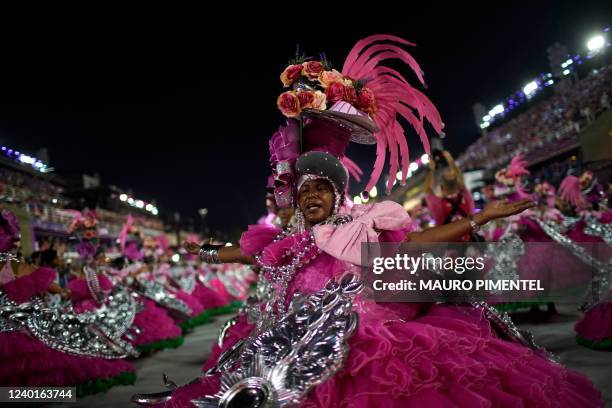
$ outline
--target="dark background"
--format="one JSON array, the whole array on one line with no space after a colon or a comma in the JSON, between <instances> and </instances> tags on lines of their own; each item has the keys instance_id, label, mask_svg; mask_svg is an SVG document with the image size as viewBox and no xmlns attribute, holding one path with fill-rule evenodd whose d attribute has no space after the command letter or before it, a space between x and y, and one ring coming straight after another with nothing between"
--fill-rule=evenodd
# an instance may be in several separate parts
<instances>
[{"instance_id":1,"label":"dark background","mask_svg":"<svg viewBox=\"0 0 612 408\"><path fill-rule=\"evenodd\" d=\"M425 72L428 88L425 92L438 107L446 124L446 147L456 155L478 136L471 105L481 101L488 109L541 73L549 71L546 48L557 40L567 45L571 52L584 52L587 37L611 23L611 1L533 2L493 2L450 8L442 2L423 9L379 3L355 7L305 3L276 6L277 16L233 4L233 11L177 10L136 11L114 10L95 11L67 10L63 19L42 15L35 18L4 15L0 70L0 140L33 155L43 146L49 149L51 164L59 175L99 172L103 182L132 190L137 198L156 201L162 216L179 210L185 218L198 218L197 208L209 208L208 225L215 229L241 229L264 213L265 178L269 175L267 140L284 119L274 104L282 89L279 76L298 44L311 57L324 50L338 70L355 41L374 33L394 34L419 44L410 51ZM374 147L359 146L350 148L349 154L368 173L374 160ZM412 139L411 158L416 159L423 149ZM365 181L351 186L354 194L365 186Z\"/></svg>"}]
</instances>

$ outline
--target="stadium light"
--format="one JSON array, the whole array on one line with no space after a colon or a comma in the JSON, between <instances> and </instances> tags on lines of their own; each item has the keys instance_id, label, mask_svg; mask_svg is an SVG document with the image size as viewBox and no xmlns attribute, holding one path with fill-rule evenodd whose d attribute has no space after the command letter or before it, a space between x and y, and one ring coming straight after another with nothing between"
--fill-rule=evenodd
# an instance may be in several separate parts
<instances>
[{"instance_id":1,"label":"stadium light","mask_svg":"<svg viewBox=\"0 0 612 408\"><path fill-rule=\"evenodd\" d=\"M358 196L354 196L353 200L354 204L358 204L356 205L362 204L361 198Z\"/></svg>"},{"instance_id":2,"label":"stadium light","mask_svg":"<svg viewBox=\"0 0 612 408\"><path fill-rule=\"evenodd\" d=\"M591 37L587 42L587 46L588 50L592 52L596 52L602 49L605 45L605 39L603 35L598 35Z\"/></svg>"},{"instance_id":3,"label":"stadium light","mask_svg":"<svg viewBox=\"0 0 612 408\"><path fill-rule=\"evenodd\" d=\"M374 198L376 197L378 193L377 188L375 185L370 191L369 194L370 197Z\"/></svg>"},{"instance_id":4,"label":"stadium light","mask_svg":"<svg viewBox=\"0 0 612 408\"><path fill-rule=\"evenodd\" d=\"M425 153L421 157L421 162L425 165L429 163L429 155Z\"/></svg>"},{"instance_id":5,"label":"stadium light","mask_svg":"<svg viewBox=\"0 0 612 408\"><path fill-rule=\"evenodd\" d=\"M123 202L127 201L128 197L127 194L121 194L119 197L122 202Z\"/></svg>"},{"instance_id":6,"label":"stadium light","mask_svg":"<svg viewBox=\"0 0 612 408\"><path fill-rule=\"evenodd\" d=\"M526 94L524 95L531 96L538 88L538 83L535 81L531 81L523 87L523 92Z\"/></svg>"}]
</instances>

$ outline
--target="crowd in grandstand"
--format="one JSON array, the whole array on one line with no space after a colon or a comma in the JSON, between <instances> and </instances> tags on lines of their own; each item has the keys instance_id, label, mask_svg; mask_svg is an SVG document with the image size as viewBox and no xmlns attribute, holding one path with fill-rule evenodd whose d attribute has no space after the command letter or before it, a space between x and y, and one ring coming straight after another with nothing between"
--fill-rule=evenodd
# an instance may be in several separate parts
<instances>
[{"instance_id":1,"label":"crowd in grandstand","mask_svg":"<svg viewBox=\"0 0 612 408\"><path fill-rule=\"evenodd\" d=\"M458 160L463 169L485 168L490 169L499 167L510 161L511 158L521 153L526 154L528 161L541 157L578 145L578 132L599 116L602 112L610 107L610 89L612 89L612 66L606 66L592 72L587 76L573 83L556 87L554 95L490 131L484 133L482 137L468 147Z\"/></svg>"}]
</instances>

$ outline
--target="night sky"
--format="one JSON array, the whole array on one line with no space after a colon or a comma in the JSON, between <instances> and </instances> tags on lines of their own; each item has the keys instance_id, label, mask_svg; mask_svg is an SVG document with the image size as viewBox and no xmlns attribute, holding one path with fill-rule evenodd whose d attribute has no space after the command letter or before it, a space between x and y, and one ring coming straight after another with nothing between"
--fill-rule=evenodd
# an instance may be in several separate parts
<instances>
[{"instance_id":1,"label":"night sky","mask_svg":"<svg viewBox=\"0 0 612 408\"><path fill-rule=\"evenodd\" d=\"M374 33L394 34L419 44L410 51L423 68L428 86L426 93L438 107L446 124L446 147L456 155L479 135L472 114L472 104L479 101L489 108L548 68L546 48L557 40L567 45L571 51L583 51L588 35L612 22L611 2L563 1L534 2L488 2L476 7L447 8L441 1L429 9L389 9L384 12L371 7L342 10L303 2L299 13L283 7L284 14L265 20L255 16L249 24L228 12L199 12L184 10L152 16L141 14L91 21L84 17L78 24L59 20L28 21L3 34L0 70L0 141L32 154L42 147L48 148L52 165L60 175L99 172L103 182L132 190L139 199L156 200L162 216L176 210L197 220L197 208L209 208L208 224L215 229L243 228L264 213L265 182L269 173L267 140L284 119L274 104L283 87L278 78L298 44L308 55L316 56L323 50L338 70L355 41ZM351 148L348 154L369 172L374 159L374 147ZM411 142L411 157L415 159L423 152L416 142ZM254 10L240 10L244 17Z\"/></svg>"}]
</instances>

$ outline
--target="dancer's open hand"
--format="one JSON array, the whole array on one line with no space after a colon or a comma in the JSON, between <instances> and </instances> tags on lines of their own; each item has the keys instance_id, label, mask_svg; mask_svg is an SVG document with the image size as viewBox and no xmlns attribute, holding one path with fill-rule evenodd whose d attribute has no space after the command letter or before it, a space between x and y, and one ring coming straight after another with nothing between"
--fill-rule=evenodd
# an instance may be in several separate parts
<instances>
[{"instance_id":1,"label":"dancer's open hand","mask_svg":"<svg viewBox=\"0 0 612 408\"><path fill-rule=\"evenodd\" d=\"M200 249L200 245L196 242L192 241L184 241L183 244L183 246L187 252L191 253L192 254L196 254L198 253Z\"/></svg>"},{"instance_id":2,"label":"dancer's open hand","mask_svg":"<svg viewBox=\"0 0 612 408\"><path fill-rule=\"evenodd\" d=\"M495 201L486 205L482 213L483 217L488 221L509 216L518 214L529 208L536 206L536 203L532 200L527 199L514 202L510 202L507 200Z\"/></svg>"}]
</instances>

